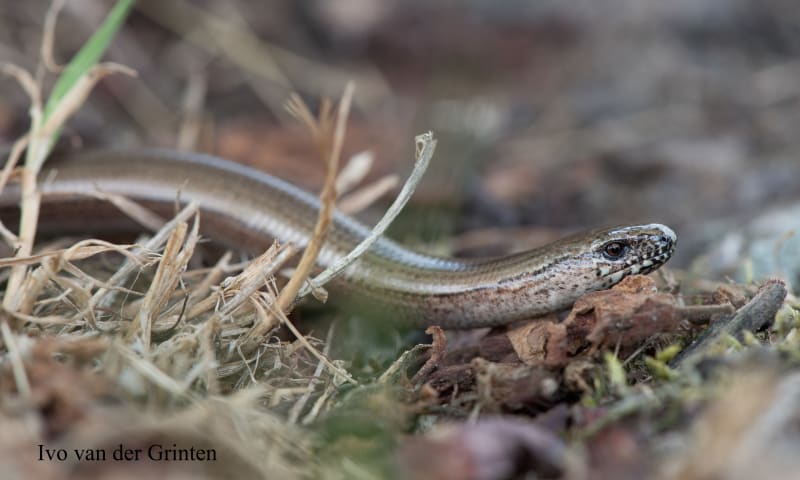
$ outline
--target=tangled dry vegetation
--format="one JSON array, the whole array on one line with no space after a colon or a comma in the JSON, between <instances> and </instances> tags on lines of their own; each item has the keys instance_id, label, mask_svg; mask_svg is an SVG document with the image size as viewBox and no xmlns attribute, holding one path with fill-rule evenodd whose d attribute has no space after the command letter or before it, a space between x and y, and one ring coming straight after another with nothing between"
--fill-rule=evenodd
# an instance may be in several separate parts
<instances>
[{"instance_id":1,"label":"tangled dry vegetation","mask_svg":"<svg viewBox=\"0 0 800 480\"><path fill-rule=\"evenodd\" d=\"M1 233L14 252L0 261L5 288L0 324L0 460L5 476L51 478L202 475L211 478L384 478L396 473L413 478L504 478L531 472L545 478L710 478L789 477L798 442L796 431L800 353L798 302L784 281L774 280L758 285L713 282L670 269L650 277L633 276L611 290L583 296L565 318L553 316L486 331L453 334L431 327L432 344L404 341L402 351L374 345L375 337L361 333L378 329L374 318L354 330L343 313L323 313L322 334L295 326L291 313L299 297L325 295L323 287L336 271L308 280L333 212L344 129L353 92L349 86L337 108L324 102L317 117L295 97L289 108L309 130L327 172L314 240L300 253L291 244L275 245L254 260L240 260L234 251L209 259L199 234L203 219L195 204L186 205L171 219L159 219L126 198L104 197L155 232L127 246L96 240L57 239L48 243L34 242L38 204L35 177L60 128L86 97L97 78L126 68L105 65L96 71L48 117L38 81L17 67L4 65L32 97L33 129L14 146L0 182L19 181L25 191L19 235L4 226ZM75 452L147 451L153 444L216 452L216 462L88 461ZM371 238L333 270L342 269L380 235L408 198L433 154L434 140L422 135L415 170ZM386 186L373 186L361 192L367 200ZM16 166L24 151L25 166Z\"/></svg>"}]
</instances>

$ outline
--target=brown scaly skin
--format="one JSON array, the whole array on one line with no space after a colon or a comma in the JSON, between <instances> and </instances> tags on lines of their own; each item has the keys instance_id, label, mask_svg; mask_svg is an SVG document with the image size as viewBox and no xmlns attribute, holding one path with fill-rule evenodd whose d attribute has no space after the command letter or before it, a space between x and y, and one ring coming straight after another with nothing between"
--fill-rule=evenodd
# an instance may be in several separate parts
<instances>
[{"instance_id":1,"label":"brown scaly skin","mask_svg":"<svg viewBox=\"0 0 800 480\"><path fill-rule=\"evenodd\" d=\"M390 316L404 318L417 325L437 325L447 328L472 328L496 325L564 309L585 293L611 287L627 275L653 271L669 259L676 245L676 233L662 224L649 224L594 230L576 235L536 249L502 257L478 259L439 258L415 252L385 238L378 240L368 252L346 270L338 282L361 297L388 310ZM109 205L84 195L95 190L124 195L168 215L173 211L177 191L182 202L197 201L200 207L203 233L228 245L256 252L265 248L273 238L303 246L308 242L317 216L318 202L314 196L267 174L211 156L163 150L86 152L49 162L40 177L49 181L43 183L42 228L49 232L106 231L134 227ZM338 212L318 260L324 268L356 246L368 233L367 227ZM0 219L11 226L19 193L8 187L0 196Z\"/></svg>"}]
</instances>

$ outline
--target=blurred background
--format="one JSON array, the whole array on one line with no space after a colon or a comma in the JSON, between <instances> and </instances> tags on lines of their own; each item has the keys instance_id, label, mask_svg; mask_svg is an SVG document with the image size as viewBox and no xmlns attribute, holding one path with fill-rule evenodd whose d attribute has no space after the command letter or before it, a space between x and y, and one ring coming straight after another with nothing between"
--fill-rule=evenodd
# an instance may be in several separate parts
<instances>
[{"instance_id":1,"label":"blurred background","mask_svg":"<svg viewBox=\"0 0 800 480\"><path fill-rule=\"evenodd\" d=\"M595 0L591 1L311 0L174 0L140 1L105 58L137 69L138 78L117 76L105 79L70 125L58 149L98 147L173 147L210 152L261 168L312 190L320 184L324 172L305 131L283 108L289 94L296 91L314 107L324 97L338 98L349 79L356 82L356 105L349 127L346 153L374 152L373 180L390 173L407 174L413 162L414 135L432 129L440 141L434 161L410 208L392 229L392 236L435 250L477 254L525 248L575 230L602 225L641 222L665 222L677 231L681 240L673 266L698 270L710 276L779 274L800 282L800 246L793 235L800 219L800 6L789 0ZM0 59L36 71L43 25L49 0L0 0ZM65 64L101 22L111 3L99 0L70 0L57 20L55 58ZM0 142L7 148L28 126L28 100L12 79L0 78Z\"/></svg>"}]
</instances>

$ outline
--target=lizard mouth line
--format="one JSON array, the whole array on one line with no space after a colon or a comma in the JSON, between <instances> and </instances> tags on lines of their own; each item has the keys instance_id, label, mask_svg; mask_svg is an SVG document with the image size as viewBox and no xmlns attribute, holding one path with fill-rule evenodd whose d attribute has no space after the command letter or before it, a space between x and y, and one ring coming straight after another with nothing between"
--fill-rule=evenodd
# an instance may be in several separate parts
<instances>
[{"instance_id":1,"label":"lizard mouth line","mask_svg":"<svg viewBox=\"0 0 800 480\"><path fill-rule=\"evenodd\" d=\"M675 248L674 241L667 246L660 248L648 257L638 258L630 264L628 264L619 270L610 272L602 277L604 278L622 274L622 276L641 274L647 274L657 269L671 258Z\"/></svg>"}]
</instances>

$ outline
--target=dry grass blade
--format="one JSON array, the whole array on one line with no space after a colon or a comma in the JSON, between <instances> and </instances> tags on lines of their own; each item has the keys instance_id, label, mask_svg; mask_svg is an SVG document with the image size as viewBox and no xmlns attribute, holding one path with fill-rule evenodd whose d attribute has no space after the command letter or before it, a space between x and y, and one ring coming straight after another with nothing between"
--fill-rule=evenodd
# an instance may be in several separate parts
<instances>
[{"instance_id":1,"label":"dry grass blade","mask_svg":"<svg viewBox=\"0 0 800 480\"><path fill-rule=\"evenodd\" d=\"M2 191L13 173L15 168L19 161L23 152L28 145L29 137L30 136L26 135L16 141L12 147L9 157L0 175L0 191Z\"/></svg>"},{"instance_id":2,"label":"dry grass blade","mask_svg":"<svg viewBox=\"0 0 800 480\"><path fill-rule=\"evenodd\" d=\"M325 364L320 360L310 380L309 378L309 383L304 394L300 398L291 408L288 418L288 423L292 424L296 423L300 415L314 390L314 384L321 375L324 369ZM322 353L323 358L327 358L331 346L336 323L332 323L329 329L324 343L325 347Z\"/></svg>"},{"instance_id":3,"label":"dry grass blade","mask_svg":"<svg viewBox=\"0 0 800 480\"><path fill-rule=\"evenodd\" d=\"M206 96L208 80L207 75L203 72L194 72L190 76L183 103L182 114L183 119L179 130L177 142L177 150L186 151L196 150L197 143L202 131L203 123L203 108Z\"/></svg>"},{"instance_id":4,"label":"dry grass blade","mask_svg":"<svg viewBox=\"0 0 800 480\"><path fill-rule=\"evenodd\" d=\"M29 257L0 259L0 265L16 267L33 264L41 263L42 267L23 277L22 287L16 296L13 310L26 314L31 312L37 298L49 281L53 280L56 272L73 260L85 259L104 252L115 252L138 261L129 250L136 246L121 246L98 240L85 240L76 244L69 248L47 252ZM83 312L82 317L88 317L93 325L93 314L87 304L87 309Z\"/></svg>"},{"instance_id":5,"label":"dry grass blade","mask_svg":"<svg viewBox=\"0 0 800 480\"><path fill-rule=\"evenodd\" d=\"M88 196L111 203L127 216L149 230L153 231L157 231L163 227L166 222L162 217L148 209L124 196L100 191L94 191L85 193Z\"/></svg>"},{"instance_id":6,"label":"dry grass blade","mask_svg":"<svg viewBox=\"0 0 800 480\"><path fill-rule=\"evenodd\" d=\"M315 139L320 135L320 126L318 121L311 112L307 105L298 94L292 92L286 105L286 110L307 127ZM322 104L320 118L323 120L328 113L327 110L330 105L326 98Z\"/></svg>"},{"instance_id":7,"label":"dry grass blade","mask_svg":"<svg viewBox=\"0 0 800 480\"><path fill-rule=\"evenodd\" d=\"M222 281L224 273L231 267L231 259L233 255L231 251L226 251L217 261L214 266L206 270L204 277L191 291L188 305L194 305L200 299L208 297L213 286ZM200 273L196 269L195 272Z\"/></svg>"},{"instance_id":8,"label":"dry grass blade","mask_svg":"<svg viewBox=\"0 0 800 480\"><path fill-rule=\"evenodd\" d=\"M339 210L348 214L353 214L364 210L397 186L399 182L398 175L389 175L381 178L372 183L350 193L339 201Z\"/></svg>"},{"instance_id":9,"label":"dry grass blade","mask_svg":"<svg viewBox=\"0 0 800 480\"><path fill-rule=\"evenodd\" d=\"M42 315L28 315L17 312L7 312L11 317L34 324L45 325L63 325L71 323L71 320L65 317L58 315L40 316Z\"/></svg>"},{"instance_id":10,"label":"dry grass blade","mask_svg":"<svg viewBox=\"0 0 800 480\"><path fill-rule=\"evenodd\" d=\"M283 311L273 307L273 313L278 316L282 323L287 326L287 327L302 345L334 374L339 376L342 380L355 385L360 384L347 371L335 365L324 355L312 345L308 340L294 325L288 318Z\"/></svg>"},{"instance_id":11,"label":"dry grass blade","mask_svg":"<svg viewBox=\"0 0 800 480\"><path fill-rule=\"evenodd\" d=\"M14 64L6 62L0 62L0 73L13 77L19 83L30 99L31 103L32 116L35 120L37 114L41 115L41 94L38 85L29 72Z\"/></svg>"},{"instance_id":12,"label":"dry grass blade","mask_svg":"<svg viewBox=\"0 0 800 480\"><path fill-rule=\"evenodd\" d=\"M136 71L126 66L113 63L103 63L92 68L79 79L75 85L62 99L35 135L41 138L51 138L56 132L85 102L97 82L111 74L120 73L136 77ZM44 155L38 155L32 167L38 172L45 159Z\"/></svg>"},{"instance_id":13,"label":"dry grass blade","mask_svg":"<svg viewBox=\"0 0 800 480\"><path fill-rule=\"evenodd\" d=\"M336 68L304 58L276 44L270 44L257 37L245 24L215 15L209 10L198 7L191 2L174 0L167 2L148 0L138 2L137 9L156 22L184 36L186 40L214 55L222 54L246 73L245 78L249 85L269 109L280 118L283 114L282 107L286 92L297 90L315 93L320 97L331 96L351 79L355 78L361 93L360 100L368 102L388 97L390 90L385 80L377 69L370 67L355 67L351 65L346 69ZM275 85L284 90L276 94ZM263 88L266 84L272 88Z\"/></svg>"},{"instance_id":14,"label":"dry grass blade","mask_svg":"<svg viewBox=\"0 0 800 480\"><path fill-rule=\"evenodd\" d=\"M146 258L150 252L158 250L163 243L167 241L172 231L179 223L189 221L187 220L198 212L198 204L191 202L178 213L173 219L168 222L148 241L139 249L134 253L138 259ZM113 286L121 285L137 267L140 262L135 262L129 261L119 268L106 283ZM108 295L112 290L105 288L99 290L93 295L90 307L93 308L96 306L104 306L111 303L114 300Z\"/></svg>"},{"instance_id":15,"label":"dry grass blade","mask_svg":"<svg viewBox=\"0 0 800 480\"><path fill-rule=\"evenodd\" d=\"M116 252L124 255L138 264L141 264L141 258L132 254L129 250L141 248L139 245L116 245L100 240L90 239L92 240L85 240L67 249L54 250L24 257L0 258L0 268L9 267L20 265L31 265L40 263L44 260L49 258L60 257L67 261L79 260L88 258L106 252Z\"/></svg>"},{"instance_id":16,"label":"dry grass blade","mask_svg":"<svg viewBox=\"0 0 800 480\"><path fill-rule=\"evenodd\" d=\"M370 151L365 151L356 154L351 157L341 170L336 179L336 190L339 195L348 192L364 179L374 163L374 156Z\"/></svg>"},{"instance_id":17,"label":"dry grass blade","mask_svg":"<svg viewBox=\"0 0 800 480\"><path fill-rule=\"evenodd\" d=\"M225 279L222 283L222 289L214 295L210 295L188 309L186 315L187 321L192 319L207 311L223 302L227 293L234 292L233 297L207 319L195 334L202 351L203 363L207 366L206 379L207 388L211 392L218 392L217 378L219 374L216 368L216 352L213 339L218 335L221 322L228 318L235 312L250 302L268 279L277 271L296 253L296 249L290 244L279 245L276 243L266 252L249 264L244 272L233 278ZM237 348L236 341L230 343L226 353L231 353Z\"/></svg>"},{"instance_id":18,"label":"dry grass blade","mask_svg":"<svg viewBox=\"0 0 800 480\"><path fill-rule=\"evenodd\" d=\"M55 28L59 13L64 7L66 0L53 0L46 14L43 29L43 36L40 54L41 60L46 69L52 73L59 73L63 71L64 67L56 63L53 49L55 33Z\"/></svg>"},{"instance_id":19,"label":"dry grass blade","mask_svg":"<svg viewBox=\"0 0 800 480\"><path fill-rule=\"evenodd\" d=\"M199 238L199 220L197 215L187 239L187 223L179 223L168 241L154 277L137 314L137 318L131 325L131 330L128 334L132 337L138 335L144 353L149 352L151 339L152 325L167 303L175 287L180 282L180 276L186 268Z\"/></svg>"},{"instance_id":20,"label":"dry grass blade","mask_svg":"<svg viewBox=\"0 0 800 480\"><path fill-rule=\"evenodd\" d=\"M215 294L206 297L199 302L190 306L187 311L186 318L190 320L208 311L216 305L224 301L227 293L236 292L231 300L224 303L218 314L222 317L229 315L244 304L244 302L263 286L266 280L278 270L297 252L292 244L273 244L268 251L252 261L239 275L224 280L219 291Z\"/></svg>"},{"instance_id":21,"label":"dry grass blade","mask_svg":"<svg viewBox=\"0 0 800 480\"><path fill-rule=\"evenodd\" d=\"M395 200L386 212L381 220L377 223L368 236L347 255L339 259L318 275L299 291L297 298L301 298L318 289L341 273L348 266L366 252L378 238L382 235L410 198L425 172L435 151L436 142L431 132L416 136L417 146L417 157L415 165L409 177Z\"/></svg>"},{"instance_id":22,"label":"dry grass blade","mask_svg":"<svg viewBox=\"0 0 800 480\"><path fill-rule=\"evenodd\" d=\"M78 282L70 278L58 275L57 272L64 267L66 263L61 259L52 258L42 262L41 269L48 280L56 284L65 292L69 292L67 296L70 300L80 308L86 308L91 298L90 290L84 287ZM41 285L34 289L26 289L26 300L19 311L25 313L32 311L36 298L38 298L41 288L45 282L41 282ZM93 311L88 310L87 321L92 328L96 328L97 323ZM35 272L30 276L34 276L40 272ZM27 292L34 292L32 295Z\"/></svg>"},{"instance_id":23,"label":"dry grass blade","mask_svg":"<svg viewBox=\"0 0 800 480\"><path fill-rule=\"evenodd\" d=\"M17 343L17 336L11 330L9 326L9 318L6 312L2 312L5 314L0 315L0 333L2 336L3 342L8 352L10 361L12 366L12 372L18 392L24 397L30 397L31 393L30 383L26 375L21 353Z\"/></svg>"},{"instance_id":24,"label":"dry grass blade","mask_svg":"<svg viewBox=\"0 0 800 480\"><path fill-rule=\"evenodd\" d=\"M316 139L322 154L326 161L326 175L324 185L320 195L321 207L313 234L304 252L292 277L280 293L277 302L277 309L285 311L291 307L297 294L303 283L307 280L322 247L328 230L332 221L335 206L336 194L335 180L340 160L346 126L354 91L353 83L349 83L345 89L339 107L331 138L329 134L327 108L325 102L320 115L320 119L316 124ZM243 344L252 349L255 342L266 332L275 327L274 322L259 322L245 337ZM296 108L302 120L311 122L311 118L307 108ZM314 121L308 125L315 125Z\"/></svg>"},{"instance_id":25,"label":"dry grass blade","mask_svg":"<svg viewBox=\"0 0 800 480\"><path fill-rule=\"evenodd\" d=\"M184 386L159 369L151 362L141 357L124 345L118 342L113 349L124 358L131 367L144 377L157 386L168 392L175 397L191 400L196 400L196 396Z\"/></svg>"},{"instance_id":26,"label":"dry grass blade","mask_svg":"<svg viewBox=\"0 0 800 480\"><path fill-rule=\"evenodd\" d=\"M70 65L76 67L75 74L81 74L76 83L72 83L73 77L67 74L58 79L47 105L43 110L40 86L24 69L6 63L0 64L0 71L15 76L31 98L31 124L25 164L20 173L22 197L21 215L16 256L23 257L31 255L36 234L41 197L37 187L36 177L64 123L85 101L97 81L110 73L121 72L132 73L132 69L116 64L96 65L89 69L96 61L91 59L94 54L100 55L104 49L103 43L109 38L105 35L99 35L92 38L77 55ZM18 310L24 292L19 292L28 271L26 265L14 265L10 273L3 300L3 308L12 311ZM61 5L57 1L52 7L44 35L43 50L51 49L52 35L55 18ZM121 21L130 4L126 8L123 3L113 10L116 14L100 29L113 34L115 21Z\"/></svg>"}]
</instances>

